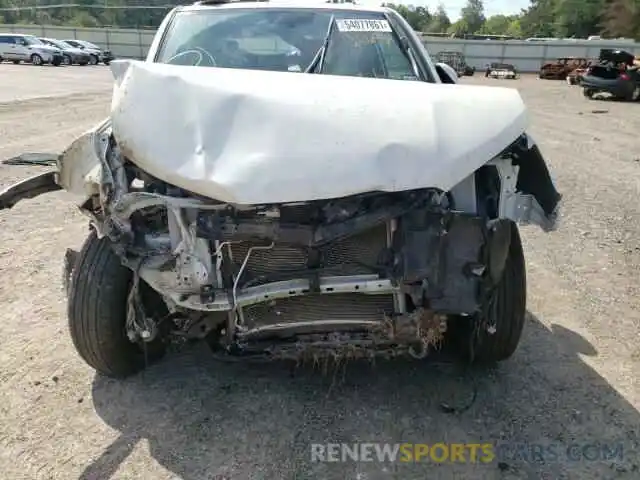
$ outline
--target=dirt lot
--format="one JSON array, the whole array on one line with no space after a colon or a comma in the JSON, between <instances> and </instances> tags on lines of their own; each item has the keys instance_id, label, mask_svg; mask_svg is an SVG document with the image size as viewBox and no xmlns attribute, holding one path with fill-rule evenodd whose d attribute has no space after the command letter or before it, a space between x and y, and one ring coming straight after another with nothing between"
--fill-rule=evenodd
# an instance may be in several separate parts
<instances>
[{"instance_id":1,"label":"dirt lot","mask_svg":"<svg viewBox=\"0 0 640 480\"><path fill-rule=\"evenodd\" d=\"M76 356L66 330L65 305L60 283L64 247L79 247L88 227L63 193L49 194L0 213L0 338L0 470L4 479L216 479L302 479L341 480L412 479L639 478L640 474L640 373L638 271L640 264L640 206L639 104L586 101L578 88L528 77L513 82L475 78L463 82L517 86L531 109L534 134L553 169L560 190L565 194L565 216L561 230L548 236L531 227L524 230L529 282L529 316L522 344L514 357L493 371L468 373L453 365L404 362L350 365L336 377L306 368L292 373L282 365L256 366L220 364L210 358L204 346L183 349L137 377L120 383L98 377ZM57 151L108 113L110 82L108 68L41 69L1 64L0 78L5 103L15 91L21 99L40 95L45 90L55 97L0 104L0 159L23 152ZM509 445L501 463L478 464L311 463L310 444L325 442L501 442ZM0 166L1 186L41 170L37 167ZM542 458L518 456L514 448L557 448L557 459L547 451ZM477 399L467 411L450 414L441 409L442 402L464 405L477 389ZM603 459L593 444L612 448L623 443L623 458Z\"/></svg>"}]
</instances>

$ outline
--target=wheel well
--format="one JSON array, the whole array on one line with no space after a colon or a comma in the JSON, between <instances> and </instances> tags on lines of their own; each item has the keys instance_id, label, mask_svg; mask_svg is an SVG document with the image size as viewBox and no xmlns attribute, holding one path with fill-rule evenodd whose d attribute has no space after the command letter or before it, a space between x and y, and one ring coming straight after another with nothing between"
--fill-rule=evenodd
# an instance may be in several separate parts
<instances>
[{"instance_id":1,"label":"wheel well","mask_svg":"<svg viewBox=\"0 0 640 480\"><path fill-rule=\"evenodd\" d=\"M478 215L487 218L497 218L499 215L499 206L501 187L501 183L500 176L496 167L492 165L485 165L476 170L474 175L476 190L476 206Z\"/></svg>"}]
</instances>

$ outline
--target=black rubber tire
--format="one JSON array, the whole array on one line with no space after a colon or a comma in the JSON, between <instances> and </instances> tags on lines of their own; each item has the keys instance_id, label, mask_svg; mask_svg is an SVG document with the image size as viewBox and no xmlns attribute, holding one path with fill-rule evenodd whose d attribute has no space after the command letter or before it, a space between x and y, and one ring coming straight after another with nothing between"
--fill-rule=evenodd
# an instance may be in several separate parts
<instances>
[{"instance_id":1,"label":"black rubber tire","mask_svg":"<svg viewBox=\"0 0 640 480\"><path fill-rule=\"evenodd\" d=\"M20 64L20 60L13 60L12 63L18 65L16 64Z\"/></svg>"},{"instance_id":2,"label":"black rubber tire","mask_svg":"<svg viewBox=\"0 0 640 480\"><path fill-rule=\"evenodd\" d=\"M128 295L132 279L132 272L121 264L120 260L111 247L110 242L106 237L99 240L93 229L80 251L73 269L68 299L68 318L70 334L75 348L82 359L98 372L108 377L123 378L134 374L160 359L166 351L166 344L160 338L148 343L145 350L141 345L131 342L127 336L125 328Z\"/></svg>"},{"instance_id":3,"label":"black rubber tire","mask_svg":"<svg viewBox=\"0 0 640 480\"><path fill-rule=\"evenodd\" d=\"M96 55L90 55L90 58L88 63L91 65L97 65L99 62L98 56Z\"/></svg>"},{"instance_id":4,"label":"black rubber tire","mask_svg":"<svg viewBox=\"0 0 640 480\"><path fill-rule=\"evenodd\" d=\"M62 64L66 66L71 66L72 64L72 60L70 56L68 55L63 55L63 57Z\"/></svg>"},{"instance_id":5,"label":"black rubber tire","mask_svg":"<svg viewBox=\"0 0 640 480\"><path fill-rule=\"evenodd\" d=\"M492 365L510 358L515 352L519 344L523 331L526 314L526 267L521 239L517 225L512 222L511 227L511 240L508 254L502 277L494 290L493 307L489 309L487 323L495 326L495 333L491 334L483 329L477 332L474 326L478 320L474 317L459 317L453 320L452 339L455 343L457 352L464 360L477 365Z\"/></svg>"},{"instance_id":6,"label":"black rubber tire","mask_svg":"<svg viewBox=\"0 0 640 480\"><path fill-rule=\"evenodd\" d=\"M41 56L37 54L32 54L31 57L31 61L32 65L41 66L45 65Z\"/></svg>"},{"instance_id":7,"label":"black rubber tire","mask_svg":"<svg viewBox=\"0 0 640 480\"><path fill-rule=\"evenodd\" d=\"M104 60L103 63L108 66L110 64L110 60Z\"/></svg>"},{"instance_id":8,"label":"black rubber tire","mask_svg":"<svg viewBox=\"0 0 640 480\"><path fill-rule=\"evenodd\" d=\"M591 99L593 99L593 95L594 93L591 89L587 88L583 88L583 94L586 98Z\"/></svg>"}]
</instances>

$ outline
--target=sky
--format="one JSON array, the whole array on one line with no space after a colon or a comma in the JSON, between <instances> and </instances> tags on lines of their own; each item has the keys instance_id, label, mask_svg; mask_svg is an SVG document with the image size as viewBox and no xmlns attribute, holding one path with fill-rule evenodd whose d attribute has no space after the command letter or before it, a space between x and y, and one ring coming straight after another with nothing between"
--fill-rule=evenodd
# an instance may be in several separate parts
<instances>
[{"instance_id":1,"label":"sky","mask_svg":"<svg viewBox=\"0 0 640 480\"><path fill-rule=\"evenodd\" d=\"M409 0L395 1L391 0L390 3L398 3L407 5L422 6L428 7L430 12L434 12L439 3L443 3L449 17L453 22L460 18L460 10L467 4L466 0L429 0ZM485 14L487 17L492 15L501 14L507 15L519 13L522 8L526 8L529 4L529 0L484 0ZM364 5L379 5L385 1L381 0L356 0L357 3Z\"/></svg>"}]
</instances>

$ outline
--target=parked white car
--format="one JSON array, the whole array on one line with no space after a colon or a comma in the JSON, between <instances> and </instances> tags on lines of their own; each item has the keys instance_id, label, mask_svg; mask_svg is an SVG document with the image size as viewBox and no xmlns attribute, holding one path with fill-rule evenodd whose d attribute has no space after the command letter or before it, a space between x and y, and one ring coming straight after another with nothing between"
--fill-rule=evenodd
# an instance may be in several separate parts
<instances>
[{"instance_id":1,"label":"parked white car","mask_svg":"<svg viewBox=\"0 0 640 480\"><path fill-rule=\"evenodd\" d=\"M37 65L51 64L58 67L63 61L63 55L61 49L46 44L33 35L13 34L0 34L0 62L6 60L14 62L12 63L28 62Z\"/></svg>"},{"instance_id":2,"label":"parked white car","mask_svg":"<svg viewBox=\"0 0 640 480\"><path fill-rule=\"evenodd\" d=\"M97 371L116 378L131 375L162 356L171 337L204 338L217 354L279 359L307 360L409 356L421 358L448 342L467 361L492 363L508 359L517 348L525 322L526 284L524 253L517 225L534 224L549 232L555 228L561 201L541 152L529 134L527 110L517 89L458 84L456 72L446 64L435 64L409 24L394 9L331 3L312 4L296 0L285 3L245 2L202 4L173 8L159 28L145 61L116 60L110 64L115 80L110 117L73 142L58 158L57 169L22 182L0 193L0 209L12 207L18 201L60 189L73 193L93 227L80 252L67 254L69 331L79 355Z\"/></svg>"},{"instance_id":3,"label":"parked white car","mask_svg":"<svg viewBox=\"0 0 640 480\"><path fill-rule=\"evenodd\" d=\"M512 64L498 63L491 63L487 68L485 72L486 77L501 79L515 79L519 76L516 69Z\"/></svg>"}]
</instances>

